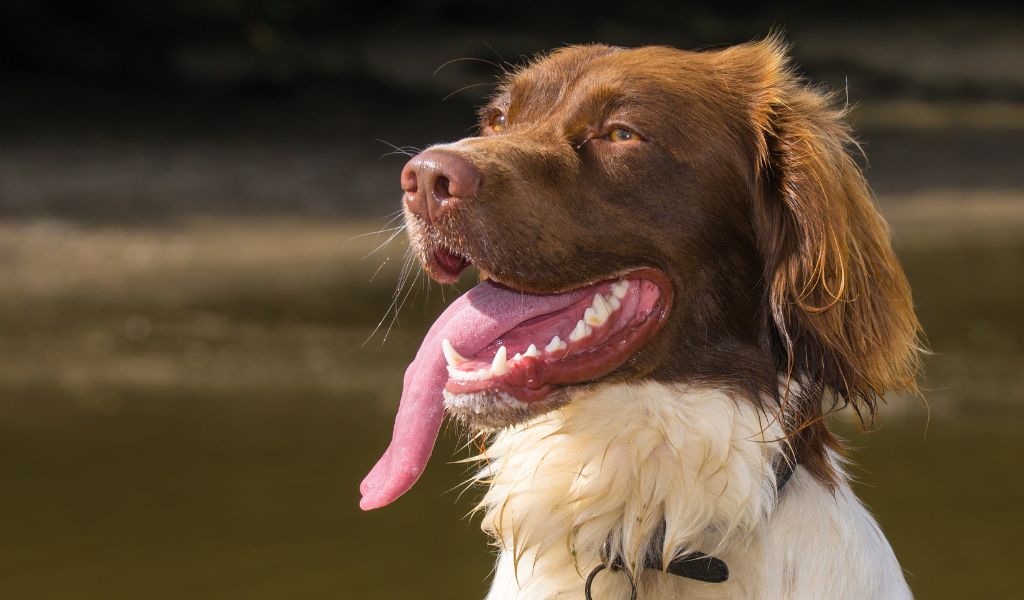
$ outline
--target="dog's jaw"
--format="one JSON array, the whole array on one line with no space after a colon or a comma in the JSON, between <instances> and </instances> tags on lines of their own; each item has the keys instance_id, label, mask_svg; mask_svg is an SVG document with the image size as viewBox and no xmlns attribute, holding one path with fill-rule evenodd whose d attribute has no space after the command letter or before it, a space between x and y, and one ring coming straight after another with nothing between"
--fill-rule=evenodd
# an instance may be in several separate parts
<instances>
[{"instance_id":1,"label":"dog's jaw","mask_svg":"<svg viewBox=\"0 0 1024 600\"><path fill-rule=\"evenodd\" d=\"M445 407L448 414L464 423L471 429L481 431L494 431L505 427L519 425L537 416L568 404L573 394L567 389L561 388L553 391L542 399L530 402L524 402L505 392L498 390L487 390L466 394L459 394L448 391L444 392Z\"/></svg>"}]
</instances>

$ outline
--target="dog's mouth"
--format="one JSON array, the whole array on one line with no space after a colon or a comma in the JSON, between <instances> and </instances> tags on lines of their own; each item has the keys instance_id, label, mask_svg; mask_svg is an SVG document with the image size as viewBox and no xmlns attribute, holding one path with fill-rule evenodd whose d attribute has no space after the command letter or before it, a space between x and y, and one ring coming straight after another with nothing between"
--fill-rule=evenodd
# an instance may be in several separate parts
<instances>
[{"instance_id":1,"label":"dog's mouth","mask_svg":"<svg viewBox=\"0 0 1024 600\"><path fill-rule=\"evenodd\" d=\"M526 407L541 405L543 399L561 387L592 383L614 372L638 352L659 330L669 315L673 293L667 276L655 269L647 267L628 270L557 293L531 293L487 279L453 302L431 327L405 374L403 391L390 446L361 485L363 510L386 506L410 489L422 472L430 456L445 410L445 396L450 406L460 404L458 399L472 399L473 411L487 410L481 403L513 402ZM439 281L454 281L472 261L453 252L438 248L428 254L427 269Z\"/></svg>"},{"instance_id":2,"label":"dog's mouth","mask_svg":"<svg viewBox=\"0 0 1024 600\"><path fill-rule=\"evenodd\" d=\"M442 283L453 283L457 281L462 272L472 264L469 258L453 250L440 246L428 254L425 261L427 270L433 278Z\"/></svg>"},{"instance_id":3,"label":"dog's mouth","mask_svg":"<svg viewBox=\"0 0 1024 600\"><path fill-rule=\"evenodd\" d=\"M555 387L594 381L621 366L647 342L667 316L667 301L671 295L666 278L653 269L640 269L560 294L543 295L526 293L494 285L496 299L526 306L533 304L544 313L521 320L520 311L494 311L489 316L502 331L492 339L490 335L478 336L458 346L447 337L440 340L448 374L445 391L450 395L503 392L521 402L530 403L546 397Z\"/></svg>"},{"instance_id":4,"label":"dog's mouth","mask_svg":"<svg viewBox=\"0 0 1024 600\"><path fill-rule=\"evenodd\" d=\"M522 304L534 304L540 310L552 310L519 322L514 312L491 311L491 319L508 327L492 339L478 336L466 347L454 345L449 338L441 338L442 351L447 364L448 379L444 389L448 397L499 392L525 403L543 399L557 386L593 381L622 365L654 334L667 315L671 289L667 279L658 269L638 267L592 283L573 287L562 293L535 294L490 280L495 296L509 295ZM442 282L454 282L473 262L468 256L445 246L438 246L426 254L426 266L433 277ZM481 412L480 402L475 402L474 412ZM485 279L493 278L481 267ZM437 322L447 320L448 310Z\"/></svg>"}]
</instances>

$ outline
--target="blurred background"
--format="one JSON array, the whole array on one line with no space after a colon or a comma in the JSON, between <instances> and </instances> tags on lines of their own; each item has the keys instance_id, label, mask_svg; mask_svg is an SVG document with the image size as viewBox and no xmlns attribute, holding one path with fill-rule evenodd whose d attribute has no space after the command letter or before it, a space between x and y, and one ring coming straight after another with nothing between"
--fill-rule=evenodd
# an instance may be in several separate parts
<instances>
[{"instance_id":1,"label":"blurred background","mask_svg":"<svg viewBox=\"0 0 1024 600\"><path fill-rule=\"evenodd\" d=\"M399 205L398 174L406 158L393 150L462 137L473 129L475 107L489 92L501 65L518 65L539 51L576 42L711 48L784 30L803 73L847 94L867 156L866 172L891 223L933 351L926 365L925 398L892 397L874 431L864 433L840 416L835 424L850 440L858 491L879 518L919 598L1017 597L1024 531L1024 69L1024 12L974 2L970 9L816 10L755 4L737 10L643 0L618 5L579 1L520 10L508 4L397 0L360 7L324 0L191 0L176 2L0 0L0 575L1 598L482 598L493 559L475 521L463 518L478 491L457 492L466 474L460 431L447 431L421 484L392 507L365 515L357 510L358 482L387 444L403 372L429 323L457 292L415 281L394 293L406 246L390 219Z\"/></svg>"}]
</instances>

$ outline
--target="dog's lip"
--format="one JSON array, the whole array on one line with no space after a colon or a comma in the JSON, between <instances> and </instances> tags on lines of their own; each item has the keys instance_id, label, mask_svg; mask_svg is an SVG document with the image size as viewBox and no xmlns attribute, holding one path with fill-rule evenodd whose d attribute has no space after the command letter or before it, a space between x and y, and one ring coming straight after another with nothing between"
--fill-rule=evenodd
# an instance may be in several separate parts
<instances>
[{"instance_id":1,"label":"dog's lip","mask_svg":"<svg viewBox=\"0 0 1024 600\"><path fill-rule=\"evenodd\" d=\"M669 296L667 300L671 301L671 297L674 293L674 287L669 277L660 269L654 266L640 265L623 268L577 282L571 282L560 286L548 287L536 286L529 282L512 282L507 279L488 270L476 261L470 263L479 270L482 279L512 291L535 295L555 295L576 292L602 283L625 279L646 279L656 284L661 291Z\"/></svg>"},{"instance_id":2,"label":"dog's lip","mask_svg":"<svg viewBox=\"0 0 1024 600\"><path fill-rule=\"evenodd\" d=\"M489 390L501 391L527 403L541 400L557 387L590 383L615 371L636 354L659 331L671 312L673 289L668 278L658 269L643 267L622 271L594 282L571 286L566 292L580 297L562 309L514 326L469 358L459 356L456 349L450 347L449 370L450 376L445 388L451 394L473 394ZM604 320L583 322L585 308L596 306L597 296L615 303L615 307ZM588 333L571 342L567 330L578 316ZM619 298L613 298L611 290L621 285L627 288ZM530 292L491 281L513 291ZM528 339L539 334L544 339ZM594 293L580 296L582 291Z\"/></svg>"},{"instance_id":3,"label":"dog's lip","mask_svg":"<svg viewBox=\"0 0 1024 600\"><path fill-rule=\"evenodd\" d=\"M429 275L440 283L453 283L457 281L462 273L473 263L466 255L443 246L439 246L427 253L426 268Z\"/></svg>"}]
</instances>

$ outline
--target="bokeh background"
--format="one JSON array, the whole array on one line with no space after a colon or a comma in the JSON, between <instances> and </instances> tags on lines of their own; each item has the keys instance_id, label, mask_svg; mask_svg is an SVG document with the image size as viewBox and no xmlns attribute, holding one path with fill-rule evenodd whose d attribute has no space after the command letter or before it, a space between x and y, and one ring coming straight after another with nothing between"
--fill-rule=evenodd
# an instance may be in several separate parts
<instances>
[{"instance_id":1,"label":"bokeh background","mask_svg":"<svg viewBox=\"0 0 1024 600\"><path fill-rule=\"evenodd\" d=\"M834 424L850 438L859 492L881 521L919 598L1019 597L1024 508L1024 13L1006 7L857 9L751 6L733 11L672 2L506 4L395 0L366 7L324 0L196 0L177 2L2 0L0 4L0 562L0 597L25 599L210 598L482 598L493 559L475 521L464 518L478 491L458 492L466 472L460 431L448 429L421 484L394 506L367 515L357 511L358 482L387 443L403 370L430 322L457 292L413 279L393 301L406 243L389 219L399 205L400 149L464 136L502 64L518 65L536 52L576 41L710 48L784 30L803 73L847 94L867 156L866 171L893 229L934 354L926 361L925 398L892 397L874 431L864 434L840 414Z\"/></svg>"}]
</instances>

